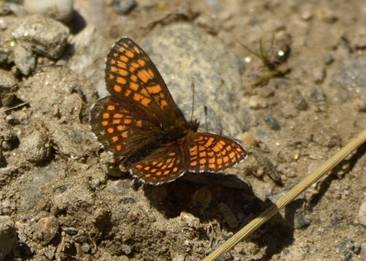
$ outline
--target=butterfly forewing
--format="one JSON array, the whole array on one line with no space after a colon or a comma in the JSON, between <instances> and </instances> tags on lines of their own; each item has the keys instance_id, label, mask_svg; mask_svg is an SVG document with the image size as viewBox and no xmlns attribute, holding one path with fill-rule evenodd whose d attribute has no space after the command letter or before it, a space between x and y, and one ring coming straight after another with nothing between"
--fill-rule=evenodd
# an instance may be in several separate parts
<instances>
[{"instance_id":1,"label":"butterfly forewing","mask_svg":"<svg viewBox=\"0 0 366 261\"><path fill-rule=\"evenodd\" d=\"M153 139L161 131L155 127L155 126L145 119L139 117L140 113L135 110L129 110L130 106L124 106L119 101L114 98L109 96L99 100L91 110L91 125L99 140L106 148L110 148L116 155L126 155L131 153L142 147Z\"/></svg>"},{"instance_id":2,"label":"butterfly forewing","mask_svg":"<svg viewBox=\"0 0 366 261\"><path fill-rule=\"evenodd\" d=\"M240 145L233 140L225 137L209 133L194 133L191 143L189 145L189 165L188 170L192 172L213 172L215 173L232 166L239 162L246 157L247 153Z\"/></svg>"},{"instance_id":3,"label":"butterfly forewing","mask_svg":"<svg viewBox=\"0 0 366 261\"><path fill-rule=\"evenodd\" d=\"M179 149L179 145L176 143L170 143L156 150L142 160L138 162L134 163L129 166L131 173L135 176L150 184L155 184L155 185L172 181L183 175L186 170L184 163L183 155Z\"/></svg>"},{"instance_id":4,"label":"butterfly forewing","mask_svg":"<svg viewBox=\"0 0 366 261\"><path fill-rule=\"evenodd\" d=\"M115 97L121 100L129 100L133 102L135 106L143 108L150 118L153 118L152 121L157 120L166 125L172 125L177 121L185 121L184 117L176 105L163 80L159 72L153 63L144 51L134 42L128 38L121 38L112 48L107 58L106 65L106 83L108 91Z\"/></svg>"}]
</instances>

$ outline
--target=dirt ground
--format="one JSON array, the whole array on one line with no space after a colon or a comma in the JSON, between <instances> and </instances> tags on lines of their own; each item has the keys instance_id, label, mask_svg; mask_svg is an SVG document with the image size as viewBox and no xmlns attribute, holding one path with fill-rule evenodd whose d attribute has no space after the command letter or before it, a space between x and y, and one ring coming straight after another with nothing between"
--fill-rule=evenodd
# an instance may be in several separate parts
<instances>
[{"instance_id":1,"label":"dirt ground","mask_svg":"<svg viewBox=\"0 0 366 261\"><path fill-rule=\"evenodd\" d=\"M200 260L267 207L282 194L335 153L366 126L366 2L361 0L285 1L231 0L173 1L155 0L118 1L110 0L73 0L74 11L60 18L57 12L42 16L19 1L0 1L0 260L172 260L179 261ZM111 169L113 157L97 140L89 125L90 108L98 98L107 95L104 80L104 60L112 44L123 35L133 39L145 49L161 72L178 105L189 119L192 109L192 83L195 97L194 116L202 123L200 128L237 138L250 153L246 160L221 174L187 174L172 183L159 186L143 185L119 169ZM328 176L311 188L276 217L218 260L366 260L366 155L364 146ZM69 1L58 1L66 5Z\"/></svg>"}]
</instances>

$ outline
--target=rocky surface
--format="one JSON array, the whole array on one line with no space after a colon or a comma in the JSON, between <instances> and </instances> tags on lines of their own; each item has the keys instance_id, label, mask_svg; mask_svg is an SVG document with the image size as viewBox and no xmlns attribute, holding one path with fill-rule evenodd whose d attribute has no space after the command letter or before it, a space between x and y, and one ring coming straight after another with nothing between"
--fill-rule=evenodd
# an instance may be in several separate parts
<instances>
[{"instance_id":1,"label":"rocky surface","mask_svg":"<svg viewBox=\"0 0 366 261\"><path fill-rule=\"evenodd\" d=\"M364 16L365 4L359 0L310 2L209 0L205 1L126 1L122 0L4 1L0 2L0 260L200 260L268 206L274 200L336 152L366 126L366 73ZM118 168L111 168L115 162L112 155L98 143L89 125L90 108L98 98L107 95L104 80L104 61L110 47L121 35L128 35L144 48L157 66L174 98L188 120L192 114L201 124L199 128L237 138L250 153L245 161L219 175L187 174L174 182L157 187L143 185ZM338 167L330 176L308 190L282 213L260 229L248 241L242 242L219 260L364 260L366 255L365 195L366 185L366 166L365 147L361 149Z\"/></svg>"}]
</instances>

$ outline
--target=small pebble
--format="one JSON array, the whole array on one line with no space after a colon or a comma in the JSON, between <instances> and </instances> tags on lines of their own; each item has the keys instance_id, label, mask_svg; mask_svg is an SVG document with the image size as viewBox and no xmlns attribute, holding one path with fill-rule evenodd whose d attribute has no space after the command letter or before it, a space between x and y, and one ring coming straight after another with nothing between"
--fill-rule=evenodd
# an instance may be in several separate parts
<instances>
[{"instance_id":1,"label":"small pebble","mask_svg":"<svg viewBox=\"0 0 366 261\"><path fill-rule=\"evenodd\" d=\"M76 228L72 227L63 227L63 228L62 230L66 233L70 235L75 235L79 232L78 231Z\"/></svg>"},{"instance_id":2,"label":"small pebble","mask_svg":"<svg viewBox=\"0 0 366 261\"><path fill-rule=\"evenodd\" d=\"M0 216L0 260L5 260L5 256L12 252L16 245L17 239L17 234L15 225L11 218L8 216Z\"/></svg>"},{"instance_id":3,"label":"small pebble","mask_svg":"<svg viewBox=\"0 0 366 261\"><path fill-rule=\"evenodd\" d=\"M304 111L308 109L308 104L306 100L300 91L296 91L293 96L292 98L292 102L295 106L296 109L300 111Z\"/></svg>"},{"instance_id":4,"label":"small pebble","mask_svg":"<svg viewBox=\"0 0 366 261\"><path fill-rule=\"evenodd\" d=\"M319 88L315 88L310 95L310 100L313 102L318 103L322 103L326 101L326 97L323 91Z\"/></svg>"},{"instance_id":5,"label":"small pebble","mask_svg":"<svg viewBox=\"0 0 366 261\"><path fill-rule=\"evenodd\" d=\"M366 227L366 202L363 202L360 207L359 209L358 218L360 224Z\"/></svg>"},{"instance_id":6,"label":"small pebble","mask_svg":"<svg viewBox=\"0 0 366 261\"><path fill-rule=\"evenodd\" d=\"M126 244L122 244L121 247L122 252L127 255L131 254L132 253L132 249L131 246L130 246Z\"/></svg>"},{"instance_id":7,"label":"small pebble","mask_svg":"<svg viewBox=\"0 0 366 261\"><path fill-rule=\"evenodd\" d=\"M320 8L319 13L320 18L323 22L331 24L334 23L338 20L338 18L334 12L328 9L321 9Z\"/></svg>"},{"instance_id":8,"label":"small pebble","mask_svg":"<svg viewBox=\"0 0 366 261\"><path fill-rule=\"evenodd\" d=\"M72 17L73 13L73 0L56 0L58 1L50 0L24 0L23 4L26 11L31 14L38 14L50 17L57 20L64 22L68 22Z\"/></svg>"},{"instance_id":9,"label":"small pebble","mask_svg":"<svg viewBox=\"0 0 366 261\"><path fill-rule=\"evenodd\" d=\"M4 19L1 19L0 17L0 30L6 30L8 26Z\"/></svg>"},{"instance_id":10,"label":"small pebble","mask_svg":"<svg viewBox=\"0 0 366 261\"><path fill-rule=\"evenodd\" d=\"M52 216L48 216L40 219L37 224L37 227L35 231L38 239L42 241L42 244L46 245L47 244L55 237L58 231L59 227L59 223L56 217Z\"/></svg>"},{"instance_id":11,"label":"small pebble","mask_svg":"<svg viewBox=\"0 0 366 261\"><path fill-rule=\"evenodd\" d=\"M185 223L190 227L199 227L200 221L198 218L191 214L183 211L182 213L181 211L180 217L181 221Z\"/></svg>"},{"instance_id":12,"label":"small pebble","mask_svg":"<svg viewBox=\"0 0 366 261\"><path fill-rule=\"evenodd\" d=\"M270 128L274 130L278 130L280 129L280 125L278 121L272 114L267 114L269 115L265 116L264 120Z\"/></svg>"},{"instance_id":13,"label":"small pebble","mask_svg":"<svg viewBox=\"0 0 366 261\"><path fill-rule=\"evenodd\" d=\"M253 135L249 132L246 132L240 136L240 140L245 144L249 146L255 147L258 146L258 142L259 143L255 136Z\"/></svg>"},{"instance_id":14,"label":"small pebble","mask_svg":"<svg viewBox=\"0 0 366 261\"><path fill-rule=\"evenodd\" d=\"M217 261L228 261L233 260L233 257L231 253L227 252L221 255L221 256L217 258Z\"/></svg>"},{"instance_id":15,"label":"small pebble","mask_svg":"<svg viewBox=\"0 0 366 261\"><path fill-rule=\"evenodd\" d=\"M89 244L87 243L83 243L81 246L81 248L82 252L86 253L90 253L89 252L91 248Z\"/></svg>"},{"instance_id":16,"label":"small pebble","mask_svg":"<svg viewBox=\"0 0 366 261\"><path fill-rule=\"evenodd\" d=\"M13 74L9 71L4 70L0 69L0 92L3 93L8 91L12 91L16 86L17 85L17 81Z\"/></svg>"},{"instance_id":17,"label":"small pebble","mask_svg":"<svg viewBox=\"0 0 366 261\"><path fill-rule=\"evenodd\" d=\"M124 15L129 13L130 12L135 8L137 4L135 0L115 0L112 2L112 6L114 10L116 13Z\"/></svg>"},{"instance_id":18,"label":"small pebble","mask_svg":"<svg viewBox=\"0 0 366 261\"><path fill-rule=\"evenodd\" d=\"M10 114L11 115L7 115L5 119L7 123L11 125L15 125L19 124L19 121L15 116Z\"/></svg>"},{"instance_id":19,"label":"small pebble","mask_svg":"<svg viewBox=\"0 0 366 261\"><path fill-rule=\"evenodd\" d=\"M313 14L310 10L306 10L302 12L301 15L301 19L305 21L308 21L312 19L313 15Z\"/></svg>"},{"instance_id":20,"label":"small pebble","mask_svg":"<svg viewBox=\"0 0 366 261\"><path fill-rule=\"evenodd\" d=\"M353 254L359 255L358 254L360 253L361 249L360 243L354 241L350 239L346 239L344 240L338 244L337 249L337 251L340 255L340 259L343 261L352 261Z\"/></svg>"},{"instance_id":21,"label":"small pebble","mask_svg":"<svg viewBox=\"0 0 366 261\"><path fill-rule=\"evenodd\" d=\"M297 212L295 215L294 222L294 227L297 229L302 229L307 227L311 224L311 220L305 215L301 212Z\"/></svg>"},{"instance_id":22,"label":"small pebble","mask_svg":"<svg viewBox=\"0 0 366 261\"><path fill-rule=\"evenodd\" d=\"M248 102L248 104L250 108L255 110L267 108L268 106L268 105L266 101L256 96L253 96L252 98L251 96Z\"/></svg>"},{"instance_id":23,"label":"small pebble","mask_svg":"<svg viewBox=\"0 0 366 261\"><path fill-rule=\"evenodd\" d=\"M36 59L32 52L27 48L20 44L18 44L14 49L14 60L15 64L18 69L22 74L27 76L32 72L35 70L36 63Z\"/></svg>"},{"instance_id":24,"label":"small pebble","mask_svg":"<svg viewBox=\"0 0 366 261\"><path fill-rule=\"evenodd\" d=\"M326 76L326 72L324 67L317 67L319 68L314 68L313 73L313 75L314 83L318 84L323 82Z\"/></svg>"},{"instance_id":25,"label":"small pebble","mask_svg":"<svg viewBox=\"0 0 366 261\"><path fill-rule=\"evenodd\" d=\"M352 104L355 110L359 112L366 112L366 97L364 96L357 96L352 99Z\"/></svg>"},{"instance_id":26,"label":"small pebble","mask_svg":"<svg viewBox=\"0 0 366 261\"><path fill-rule=\"evenodd\" d=\"M47 257L50 260L54 260L55 254L55 247L53 246L47 246L46 250L45 248L43 254L43 255Z\"/></svg>"},{"instance_id":27,"label":"small pebble","mask_svg":"<svg viewBox=\"0 0 366 261\"><path fill-rule=\"evenodd\" d=\"M366 31L364 27L362 26L361 28L357 29L356 30L352 32L353 36L350 40L351 44L353 45L355 49L364 49L366 46Z\"/></svg>"},{"instance_id":28,"label":"small pebble","mask_svg":"<svg viewBox=\"0 0 366 261\"><path fill-rule=\"evenodd\" d=\"M21 150L24 154L26 159L31 162L36 163L40 163L42 162L49 157L50 153L50 146L47 135L44 133L36 130L21 140L21 144L20 146Z\"/></svg>"},{"instance_id":29,"label":"small pebble","mask_svg":"<svg viewBox=\"0 0 366 261\"><path fill-rule=\"evenodd\" d=\"M366 260L366 243L362 243L361 245L360 254L361 260Z\"/></svg>"},{"instance_id":30,"label":"small pebble","mask_svg":"<svg viewBox=\"0 0 366 261\"><path fill-rule=\"evenodd\" d=\"M324 57L324 63L327 65L329 65L333 63L334 62L334 58L332 54L326 54Z\"/></svg>"},{"instance_id":31,"label":"small pebble","mask_svg":"<svg viewBox=\"0 0 366 261\"><path fill-rule=\"evenodd\" d=\"M176 254L174 258L173 257L173 261L185 261L185 256L181 254Z\"/></svg>"}]
</instances>

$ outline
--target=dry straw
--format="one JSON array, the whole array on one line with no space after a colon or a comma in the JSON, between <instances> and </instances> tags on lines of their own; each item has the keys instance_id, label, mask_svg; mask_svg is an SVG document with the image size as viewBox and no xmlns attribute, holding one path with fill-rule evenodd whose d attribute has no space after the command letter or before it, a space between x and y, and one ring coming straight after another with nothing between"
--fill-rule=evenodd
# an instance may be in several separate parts
<instances>
[{"instance_id":1,"label":"dry straw","mask_svg":"<svg viewBox=\"0 0 366 261\"><path fill-rule=\"evenodd\" d=\"M266 210L240 230L205 258L202 261L207 261L216 260L219 256L233 248L237 243L246 238L253 232L279 212L279 210L283 208L291 202L305 190L315 183L343 160L351 153L366 142L366 129L358 135L332 157L323 164L311 174L305 177L301 182L296 185L283 196L272 206Z\"/></svg>"}]
</instances>

